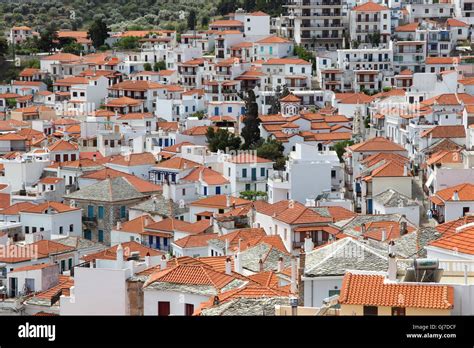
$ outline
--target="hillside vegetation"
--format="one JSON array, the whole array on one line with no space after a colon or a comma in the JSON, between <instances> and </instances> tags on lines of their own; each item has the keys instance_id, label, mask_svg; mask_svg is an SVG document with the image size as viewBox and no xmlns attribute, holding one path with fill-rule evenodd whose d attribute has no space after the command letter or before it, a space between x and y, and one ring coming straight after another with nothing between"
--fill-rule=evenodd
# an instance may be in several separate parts
<instances>
[{"instance_id":1,"label":"hillside vegetation","mask_svg":"<svg viewBox=\"0 0 474 348\"><path fill-rule=\"evenodd\" d=\"M34 0L27 1L21 0L0 0L0 31L7 29L14 25L27 25L36 29L44 27L52 22L59 28L65 30L74 30L87 29L94 20L101 18L107 23L110 29L115 31L128 29L133 30L153 28L172 29L183 31L187 29L187 17L192 10L196 13L197 28L205 28L211 18L231 12L240 7L244 8L249 11L260 10L267 12L273 15L280 13L283 0L166 0Z\"/></svg>"}]
</instances>

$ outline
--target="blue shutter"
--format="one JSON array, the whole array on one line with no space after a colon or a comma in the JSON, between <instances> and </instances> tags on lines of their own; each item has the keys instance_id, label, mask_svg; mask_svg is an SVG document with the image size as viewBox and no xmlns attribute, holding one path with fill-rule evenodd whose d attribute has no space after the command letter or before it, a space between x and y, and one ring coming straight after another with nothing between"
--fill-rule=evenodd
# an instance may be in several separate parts
<instances>
[{"instance_id":1,"label":"blue shutter","mask_svg":"<svg viewBox=\"0 0 474 348\"><path fill-rule=\"evenodd\" d=\"M216 186L216 195L222 194L221 193L221 187L220 186Z\"/></svg>"}]
</instances>

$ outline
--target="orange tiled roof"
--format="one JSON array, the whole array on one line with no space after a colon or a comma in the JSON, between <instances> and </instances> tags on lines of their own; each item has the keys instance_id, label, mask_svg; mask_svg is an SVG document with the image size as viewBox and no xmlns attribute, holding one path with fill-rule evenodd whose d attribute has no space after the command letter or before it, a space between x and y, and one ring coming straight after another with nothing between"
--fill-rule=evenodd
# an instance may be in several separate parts
<instances>
[{"instance_id":1,"label":"orange tiled roof","mask_svg":"<svg viewBox=\"0 0 474 348\"><path fill-rule=\"evenodd\" d=\"M78 146L67 141L63 140L59 140L57 141L48 147L49 151L52 152L59 151L57 152L66 151L76 151L78 150Z\"/></svg>"},{"instance_id":2,"label":"orange tiled roof","mask_svg":"<svg viewBox=\"0 0 474 348\"><path fill-rule=\"evenodd\" d=\"M121 245L124 250L124 261L134 252L139 252L140 257L143 258L148 255L151 256L156 256L163 255L164 253L155 249L149 248L139 243L132 241L129 242L121 243ZM85 262L98 259L103 260L115 260L117 251L118 245L116 245L96 253L87 255L82 258Z\"/></svg>"},{"instance_id":3,"label":"orange tiled roof","mask_svg":"<svg viewBox=\"0 0 474 348\"><path fill-rule=\"evenodd\" d=\"M424 131L420 135L421 137L444 138L465 138L466 135L464 125L439 125Z\"/></svg>"},{"instance_id":4,"label":"orange tiled roof","mask_svg":"<svg viewBox=\"0 0 474 348\"><path fill-rule=\"evenodd\" d=\"M3 215L18 215L20 212L33 207L35 206L35 204L28 202L19 202L6 207L1 210L0 209L0 214Z\"/></svg>"},{"instance_id":5,"label":"orange tiled roof","mask_svg":"<svg viewBox=\"0 0 474 348\"><path fill-rule=\"evenodd\" d=\"M366 152L387 151L395 151L393 152L406 151L403 147L387 139L382 137L375 137L363 142L355 144L349 147L353 152Z\"/></svg>"},{"instance_id":6,"label":"orange tiled roof","mask_svg":"<svg viewBox=\"0 0 474 348\"><path fill-rule=\"evenodd\" d=\"M60 213L69 212L71 211L80 210L80 208L73 207L57 202L52 201L49 201L44 203L22 210L26 213L31 213L44 214L47 210L51 211L55 213Z\"/></svg>"},{"instance_id":7,"label":"orange tiled roof","mask_svg":"<svg viewBox=\"0 0 474 348\"><path fill-rule=\"evenodd\" d=\"M429 243L429 246L432 246L444 249L447 249L454 252L458 252L466 254L474 255L474 228L470 227L466 227L465 229L459 230L453 233L449 233L436 240Z\"/></svg>"},{"instance_id":8,"label":"orange tiled roof","mask_svg":"<svg viewBox=\"0 0 474 348\"><path fill-rule=\"evenodd\" d=\"M291 43L291 41L287 40L287 39L276 36L270 36L263 39L257 41L257 43L262 44L266 44L283 43Z\"/></svg>"},{"instance_id":9,"label":"orange tiled roof","mask_svg":"<svg viewBox=\"0 0 474 348\"><path fill-rule=\"evenodd\" d=\"M346 273L343 280L339 301L342 304L382 306L391 307L421 308L442 309L452 309L454 305L454 287L445 285L436 285L405 283L386 283L383 275L362 274ZM401 297L404 302L399 302Z\"/></svg>"},{"instance_id":10,"label":"orange tiled roof","mask_svg":"<svg viewBox=\"0 0 474 348\"><path fill-rule=\"evenodd\" d=\"M353 11L364 12L377 12L389 10L390 9L385 6L381 5L369 1L361 5L353 7L352 10Z\"/></svg>"},{"instance_id":11,"label":"orange tiled roof","mask_svg":"<svg viewBox=\"0 0 474 348\"><path fill-rule=\"evenodd\" d=\"M415 32L417 28L418 30L419 23L415 23L410 23L405 25L399 26L396 29L395 27L395 32Z\"/></svg>"},{"instance_id":12,"label":"orange tiled roof","mask_svg":"<svg viewBox=\"0 0 474 348\"><path fill-rule=\"evenodd\" d=\"M155 165L155 168L179 169L180 170L188 168L196 167L200 166L200 164L180 157L175 157L168 160L159 163Z\"/></svg>"},{"instance_id":13,"label":"orange tiled roof","mask_svg":"<svg viewBox=\"0 0 474 348\"><path fill-rule=\"evenodd\" d=\"M197 181L201 179L205 182L210 185L220 185L229 183L229 181L220 173L206 167L202 166L193 169L186 177L182 178L182 180L193 181Z\"/></svg>"},{"instance_id":14,"label":"orange tiled roof","mask_svg":"<svg viewBox=\"0 0 474 348\"><path fill-rule=\"evenodd\" d=\"M207 247L208 243L207 242L212 239L216 238L217 234L211 233L203 233L205 234L190 235L180 239L174 241L174 244L182 248L190 248Z\"/></svg>"},{"instance_id":15,"label":"orange tiled roof","mask_svg":"<svg viewBox=\"0 0 474 348\"><path fill-rule=\"evenodd\" d=\"M263 158L253 155L242 154L238 154L238 155L232 157L229 161L229 162L238 164L251 163L270 163L273 161Z\"/></svg>"},{"instance_id":16,"label":"orange tiled roof","mask_svg":"<svg viewBox=\"0 0 474 348\"><path fill-rule=\"evenodd\" d=\"M438 191L429 199L433 199L437 198L444 202L449 201L453 201L453 194L457 191L459 197L459 201L474 201L474 184L468 183L461 184Z\"/></svg>"},{"instance_id":17,"label":"orange tiled roof","mask_svg":"<svg viewBox=\"0 0 474 348\"><path fill-rule=\"evenodd\" d=\"M250 203L248 200L236 197L230 197L229 202L230 200L230 206L227 206L227 195L216 195L208 197L198 200L194 201L189 205L196 206L202 206L216 208L228 208L234 205L237 207L243 205Z\"/></svg>"},{"instance_id":18,"label":"orange tiled roof","mask_svg":"<svg viewBox=\"0 0 474 348\"><path fill-rule=\"evenodd\" d=\"M469 24L466 23L455 18L449 18L446 23L447 23L448 26L455 27L469 27Z\"/></svg>"},{"instance_id":19,"label":"orange tiled roof","mask_svg":"<svg viewBox=\"0 0 474 348\"><path fill-rule=\"evenodd\" d=\"M167 218L160 221L152 223L146 226L146 230L152 234L154 233L149 231L162 231L172 233L178 231L185 232L191 234L200 234L204 232L209 229L210 225L210 220L202 220L192 223L176 219Z\"/></svg>"},{"instance_id":20,"label":"orange tiled roof","mask_svg":"<svg viewBox=\"0 0 474 348\"><path fill-rule=\"evenodd\" d=\"M465 215L465 216L459 218L455 220L449 221L442 224L437 225L435 228L437 231L443 235L447 235L455 233L457 228L470 223L474 222L474 216L469 215Z\"/></svg>"},{"instance_id":21,"label":"orange tiled roof","mask_svg":"<svg viewBox=\"0 0 474 348\"><path fill-rule=\"evenodd\" d=\"M111 159L109 163L111 164L123 166L132 166L153 165L157 162L153 154L148 152L143 153L133 153L129 155L125 156L119 155L121 156L115 156Z\"/></svg>"},{"instance_id":22,"label":"orange tiled roof","mask_svg":"<svg viewBox=\"0 0 474 348\"><path fill-rule=\"evenodd\" d=\"M115 230L123 232L135 233L139 233L140 234L144 232L147 225L155 222L152 217L147 214L145 214L130 220L122 223L120 228Z\"/></svg>"},{"instance_id":23,"label":"orange tiled roof","mask_svg":"<svg viewBox=\"0 0 474 348\"><path fill-rule=\"evenodd\" d=\"M179 284L210 286L220 290L237 278L221 272L218 272L207 266L183 265L178 265L152 274L148 279L144 285L144 287L156 282L163 282Z\"/></svg>"},{"instance_id":24,"label":"orange tiled roof","mask_svg":"<svg viewBox=\"0 0 474 348\"><path fill-rule=\"evenodd\" d=\"M427 57L425 61L426 64L452 64L457 63L461 60L457 57Z\"/></svg>"}]
</instances>

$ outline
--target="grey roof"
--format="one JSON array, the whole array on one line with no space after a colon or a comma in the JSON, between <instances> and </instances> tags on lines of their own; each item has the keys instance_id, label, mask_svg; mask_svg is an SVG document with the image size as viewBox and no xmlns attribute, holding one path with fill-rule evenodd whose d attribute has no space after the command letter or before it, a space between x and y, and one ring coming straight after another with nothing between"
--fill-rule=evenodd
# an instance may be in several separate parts
<instances>
[{"instance_id":1,"label":"grey roof","mask_svg":"<svg viewBox=\"0 0 474 348\"><path fill-rule=\"evenodd\" d=\"M345 274L347 270L378 271L386 271L388 268L387 252L370 246L368 244L360 242L351 238L344 238L314 250L306 255L306 259L304 275L308 277L333 276L341 276Z\"/></svg>"},{"instance_id":2,"label":"grey roof","mask_svg":"<svg viewBox=\"0 0 474 348\"><path fill-rule=\"evenodd\" d=\"M85 187L71 194L63 196L68 199L90 200L105 202L115 202L131 200L146 197L141 193L135 189L135 187L122 177L115 177L106 179Z\"/></svg>"},{"instance_id":3,"label":"grey roof","mask_svg":"<svg viewBox=\"0 0 474 348\"><path fill-rule=\"evenodd\" d=\"M418 231L404 235L394 241L395 243L397 256L403 258L426 257L426 250L423 248L430 242L439 238L441 235L435 228L431 227L424 228L419 228ZM388 253L388 245L386 242L382 242L374 240L369 240L369 245L378 248L386 250Z\"/></svg>"},{"instance_id":4,"label":"grey roof","mask_svg":"<svg viewBox=\"0 0 474 348\"><path fill-rule=\"evenodd\" d=\"M97 247L106 248L103 244L96 242L80 237L69 236L64 238L56 239L53 241L60 243L64 245L73 247L77 250L92 248Z\"/></svg>"},{"instance_id":5,"label":"grey roof","mask_svg":"<svg viewBox=\"0 0 474 348\"><path fill-rule=\"evenodd\" d=\"M189 211L189 208L186 206L182 207L178 204L169 199L165 199L162 195L156 195L156 196L131 207L130 209L138 210L154 215L160 215L168 217L172 216L171 215L171 211L170 202L173 208L174 217L182 215Z\"/></svg>"},{"instance_id":6,"label":"grey roof","mask_svg":"<svg viewBox=\"0 0 474 348\"><path fill-rule=\"evenodd\" d=\"M392 221L397 222L406 221L408 226L416 227L401 214L381 214L379 215L358 215L349 220L345 220L341 221L335 223L335 225L341 228L344 233L353 236L358 237L361 235L361 231L356 231L354 228L358 227L365 223L366 224L371 222L386 221Z\"/></svg>"},{"instance_id":7,"label":"grey roof","mask_svg":"<svg viewBox=\"0 0 474 348\"><path fill-rule=\"evenodd\" d=\"M278 249L268 244L263 242L256 245L241 252L242 258L242 267L248 270L255 272L260 272L260 266L259 262L261 258L263 262L263 267L264 271L272 270L276 270L278 267L278 262L280 257L284 258L283 259L283 263L284 267L289 267L291 263L291 256L287 253L285 253Z\"/></svg>"},{"instance_id":8,"label":"grey roof","mask_svg":"<svg viewBox=\"0 0 474 348\"><path fill-rule=\"evenodd\" d=\"M184 293L200 295L207 296L213 296L219 294L219 289L213 286L209 285L203 285L185 284L175 283L160 281L156 281L144 287L144 290L149 290L151 289L163 291L170 291ZM246 283L239 279L235 279L226 284L221 290L222 292L230 290L244 285Z\"/></svg>"},{"instance_id":9,"label":"grey roof","mask_svg":"<svg viewBox=\"0 0 474 348\"><path fill-rule=\"evenodd\" d=\"M289 297L278 297L246 298L243 297L224 302L216 306L204 309L200 312L202 316L271 316L275 315L275 306L278 305L289 306Z\"/></svg>"},{"instance_id":10,"label":"grey roof","mask_svg":"<svg viewBox=\"0 0 474 348\"><path fill-rule=\"evenodd\" d=\"M374 200L387 207L399 207L420 206L419 202L408 197L392 189L387 189L389 190L384 191L373 197Z\"/></svg>"}]
</instances>

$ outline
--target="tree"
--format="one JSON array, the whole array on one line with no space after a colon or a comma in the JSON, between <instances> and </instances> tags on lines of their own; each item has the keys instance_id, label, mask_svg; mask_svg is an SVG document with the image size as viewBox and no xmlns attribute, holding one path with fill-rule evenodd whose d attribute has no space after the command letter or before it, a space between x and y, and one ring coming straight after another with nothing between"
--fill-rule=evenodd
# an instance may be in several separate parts
<instances>
[{"instance_id":1,"label":"tree","mask_svg":"<svg viewBox=\"0 0 474 348\"><path fill-rule=\"evenodd\" d=\"M257 200L260 198L264 199L267 195L267 193L263 191L253 191L250 190L246 191L241 191L240 194L240 198L253 201Z\"/></svg>"},{"instance_id":2,"label":"tree","mask_svg":"<svg viewBox=\"0 0 474 348\"><path fill-rule=\"evenodd\" d=\"M104 21L103 21L102 18L95 20L90 27L88 31L88 38L92 39L93 46L97 49L102 46L104 45L105 41L108 37L108 35L109 29Z\"/></svg>"},{"instance_id":3,"label":"tree","mask_svg":"<svg viewBox=\"0 0 474 348\"><path fill-rule=\"evenodd\" d=\"M38 42L38 47L41 51L46 52L50 52L56 47L58 39L57 29L56 24L52 23L46 27L41 33L40 38Z\"/></svg>"},{"instance_id":4,"label":"tree","mask_svg":"<svg viewBox=\"0 0 474 348\"><path fill-rule=\"evenodd\" d=\"M123 37L117 41L115 45L118 49L127 50L132 50L138 48L139 44L139 38L137 37L129 36L127 37Z\"/></svg>"},{"instance_id":5,"label":"tree","mask_svg":"<svg viewBox=\"0 0 474 348\"><path fill-rule=\"evenodd\" d=\"M3 56L8 53L8 45L7 41L4 37L0 37L0 56Z\"/></svg>"},{"instance_id":6,"label":"tree","mask_svg":"<svg viewBox=\"0 0 474 348\"><path fill-rule=\"evenodd\" d=\"M152 67L150 63L149 64L148 62L144 64L144 70L147 71L152 71Z\"/></svg>"},{"instance_id":7,"label":"tree","mask_svg":"<svg viewBox=\"0 0 474 348\"><path fill-rule=\"evenodd\" d=\"M295 45L294 48L294 55L298 56L299 58L312 63L313 69L314 71L316 68L316 59L314 55L310 51L306 50L303 46Z\"/></svg>"},{"instance_id":8,"label":"tree","mask_svg":"<svg viewBox=\"0 0 474 348\"><path fill-rule=\"evenodd\" d=\"M269 114L276 114L280 113L281 109L280 99L290 94L290 92L287 86L288 85L284 85L282 90L280 85L278 85L275 91L275 95L271 98L270 105Z\"/></svg>"},{"instance_id":9,"label":"tree","mask_svg":"<svg viewBox=\"0 0 474 348\"><path fill-rule=\"evenodd\" d=\"M258 113L258 105L256 101L256 97L253 90L248 90L246 96L241 95L241 99L244 99L245 103L246 113L243 120L244 126L242 130L241 134L244 139L243 149L248 149L255 145L259 142L260 138L260 128L259 130L260 121Z\"/></svg>"},{"instance_id":10,"label":"tree","mask_svg":"<svg viewBox=\"0 0 474 348\"><path fill-rule=\"evenodd\" d=\"M201 25L203 28L207 28L209 23L209 17L206 15L204 15L201 19Z\"/></svg>"},{"instance_id":11,"label":"tree","mask_svg":"<svg viewBox=\"0 0 474 348\"><path fill-rule=\"evenodd\" d=\"M157 61L159 62L155 62L153 66L153 70L156 72L161 70L165 70L166 69L166 65L165 61Z\"/></svg>"},{"instance_id":12,"label":"tree","mask_svg":"<svg viewBox=\"0 0 474 348\"><path fill-rule=\"evenodd\" d=\"M192 9L191 9L187 18L187 28L190 30L195 30L196 26L197 19L196 15L196 11Z\"/></svg>"},{"instance_id":13,"label":"tree","mask_svg":"<svg viewBox=\"0 0 474 348\"><path fill-rule=\"evenodd\" d=\"M244 8L246 12L251 12L255 9L256 5L256 0L244 0Z\"/></svg>"},{"instance_id":14,"label":"tree","mask_svg":"<svg viewBox=\"0 0 474 348\"><path fill-rule=\"evenodd\" d=\"M73 54L78 55L82 52L83 48L83 46L82 45L75 42L72 42L72 43L65 45L62 50L65 53L69 53Z\"/></svg>"},{"instance_id":15,"label":"tree","mask_svg":"<svg viewBox=\"0 0 474 348\"><path fill-rule=\"evenodd\" d=\"M343 156L345 152L347 147L352 145L355 143L351 140L345 140L343 141L337 142L333 147L337 154L339 158L340 162L343 162Z\"/></svg>"},{"instance_id":16,"label":"tree","mask_svg":"<svg viewBox=\"0 0 474 348\"><path fill-rule=\"evenodd\" d=\"M284 169L286 161L286 159L283 154L284 150L284 146L278 141L274 139L268 139L260 145L256 150L257 152L257 156L260 157L271 160L271 161L275 162L274 169L279 170Z\"/></svg>"},{"instance_id":17,"label":"tree","mask_svg":"<svg viewBox=\"0 0 474 348\"><path fill-rule=\"evenodd\" d=\"M221 128L216 131L211 127L209 127L206 134L207 141L210 151L215 152L219 150L223 151L232 150L236 150L240 148L241 142L241 138L231 133L226 130Z\"/></svg>"}]
</instances>

